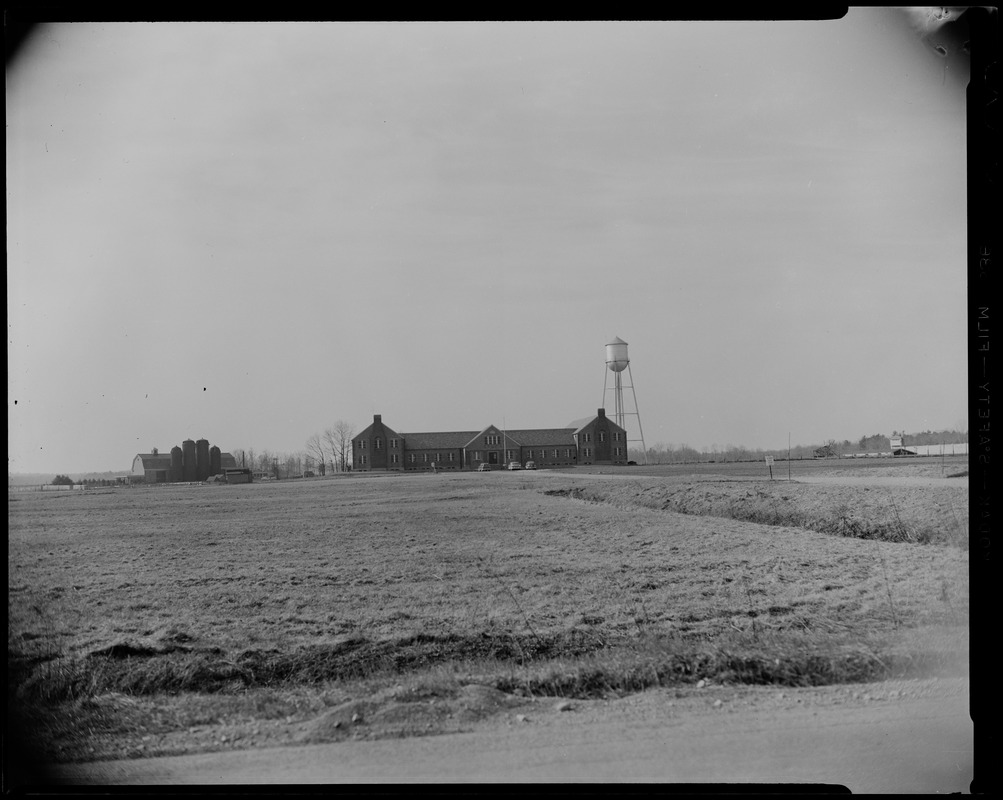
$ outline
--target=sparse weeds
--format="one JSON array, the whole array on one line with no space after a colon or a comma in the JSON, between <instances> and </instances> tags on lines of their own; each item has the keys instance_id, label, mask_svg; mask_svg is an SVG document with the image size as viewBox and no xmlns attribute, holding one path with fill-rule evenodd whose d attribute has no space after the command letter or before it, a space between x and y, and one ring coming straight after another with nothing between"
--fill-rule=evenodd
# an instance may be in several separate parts
<instances>
[{"instance_id":1,"label":"sparse weeds","mask_svg":"<svg viewBox=\"0 0 1003 800\"><path fill-rule=\"evenodd\" d=\"M804 530L764 530L714 517L681 519L661 512L670 500L674 511L757 514L794 529L839 502L807 507L814 487L756 487L738 503L727 492L750 490L739 482L641 486L625 480L569 490L564 476L549 495L493 486L490 494L429 495L428 482L402 480L361 488L334 510L322 483L305 484L283 496L276 487L257 487L262 501L213 517L212 551L204 550L199 508L189 528L177 522L181 494L149 494L161 526L153 535L133 533L137 507L87 505L85 517L65 516L77 499L61 502L59 524L30 512L28 499L11 515L7 695L51 737L134 736L144 727L206 726L230 717L280 721L402 683L401 697L451 697L467 682L532 696L595 697L700 681L794 685L873 679L934 669L963 648L956 638L933 644L901 636L947 621L962 631L968 612L962 581L969 556L958 548L892 547L850 538L892 538L908 527L920 542L919 514L897 497L877 521L843 497L839 539L806 535ZM317 536L334 512L348 519L334 536ZM964 501L941 505L958 530ZM117 559L129 553L126 581ZM504 560L483 559L484 552L505 553ZM81 537L79 518L94 526ZM294 517L307 533L291 530Z\"/></svg>"},{"instance_id":2,"label":"sparse weeds","mask_svg":"<svg viewBox=\"0 0 1003 800\"><path fill-rule=\"evenodd\" d=\"M952 511L934 515L929 513L929 503L914 504L907 520L903 502L886 491L887 503L877 504L861 489L854 487L827 487L816 485L759 485L763 482L705 481L696 485L682 484L661 484L644 488L634 485L605 485L563 488L545 493L595 503L604 503L622 508L635 506L700 516L714 516L776 526L806 529L833 535L865 539L926 544L950 544L967 549L967 537L956 536L951 526L957 519L952 497L959 490L947 484L935 492Z\"/></svg>"}]
</instances>

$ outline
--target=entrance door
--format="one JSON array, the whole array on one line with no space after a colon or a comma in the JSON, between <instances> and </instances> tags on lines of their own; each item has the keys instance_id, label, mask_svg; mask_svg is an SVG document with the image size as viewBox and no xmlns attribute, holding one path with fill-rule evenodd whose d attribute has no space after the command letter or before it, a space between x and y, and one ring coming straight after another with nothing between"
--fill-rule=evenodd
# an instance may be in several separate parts
<instances>
[{"instance_id":1,"label":"entrance door","mask_svg":"<svg viewBox=\"0 0 1003 800\"><path fill-rule=\"evenodd\" d=\"M488 457L488 463L492 465L499 465L499 453L496 451L490 451L487 453Z\"/></svg>"}]
</instances>

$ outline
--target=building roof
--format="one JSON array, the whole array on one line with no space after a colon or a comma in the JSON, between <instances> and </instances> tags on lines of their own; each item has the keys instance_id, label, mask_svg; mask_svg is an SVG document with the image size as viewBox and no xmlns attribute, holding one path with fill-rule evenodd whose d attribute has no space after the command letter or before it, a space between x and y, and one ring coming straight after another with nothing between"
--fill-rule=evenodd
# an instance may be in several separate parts
<instances>
[{"instance_id":1,"label":"building roof","mask_svg":"<svg viewBox=\"0 0 1003 800\"><path fill-rule=\"evenodd\" d=\"M472 431L465 432L433 432L403 433L399 435L404 441L405 448L409 450L455 449L463 449L472 438L476 437L479 433Z\"/></svg>"},{"instance_id":2,"label":"building roof","mask_svg":"<svg viewBox=\"0 0 1003 800\"><path fill-rule=\"evenodd\" d=\"M360 432L352 435L353 442L357 439L364 439L371 435L373 430L377 425L382 426L386 435L390 438L400 437L403 435L382 422L382 416L378 414L374 414L374 418L373 422Z\"/></svg>"},{"instance_id":3,"label":"building roof","mask_svg":"<svg viewBox=\"0 0 1003 800\"><path fill-rule=\"evenodd\" d=\"M148 470L170 470L171 458L169 454L154 453L136 454L133 461L132 470L133 474L138 474L138 470L142 469L144 472Z\"/></svg>"},{"instance_id":4,"label":"building roof","mask_svg":"<svg viewBox=\"0 0 1003 800\"><path fill-rule=\"evenodd\" d=\"M513 436L511 431L503 430L492 424L486 427L472 436L467 442L467 446L471 446L480 445L480 442L475 442L474 439L480 439L487 436L496 436L501 437L506 440L511 440L512 444L517 445L521 443ZM482 446L488 447L493 446L486 444Z\"/></svg>"},{"instance_id":5,"label":"building roof","mask_svg":"<svg viewBox=\"0 0 1003 800\"><path fill-rule=\"evenodd\" d=\"M598 419L602 418L607 420L611 426L626 433L625 429L623 428L606 415L604 409L599 409L600 413L579 421L574 431L573 431L576 435L589 426Z\"/></svg>"},{"instance_id":6,"label":"building roof","mask_svg":"<svg viewBox=\"0 0 1003 800\"><path fill-rule=\"evenodd\" d=\"M430 432L412 433L401 433L406 450L462 449L485 448L477 440L484 435L496 432L493 425L480 431ZM497 435L502 436L498 446L524 447L539 446L571 446L575 444L573 437L574 430L569 428L554 428L552 429L529 429L497 430Z\"/></svg>"},{"instance_id":7,"label":"building roof","mask_svg":"<svg viewBox=\"0 0 1003 800\"><path fill-rule=\"evenodd\" d=\"M552 428L550 429L531 429L508 431L508 435L516 439L524 446L573 446L575 442L573 436L575 431L570 428Z\"/></svg>"},{"instance_id":8,"label":"building roof","mask_svg":"<svg viewBox=\"0 0 1003 800\"><path fill-rule=\"evenodd\" d=\"M593 415L566 426L557 428L527 429L502 429L494 425L489 425L479 431L400 432L396 433L384 424L385 431L403 439L404 449L411 451L424 450L440 450L479 449L490 446L480 444L480 438L489 435L496 435L502 437L497 446L528 447L543 447L576 446L575 433L595 421L599 415ZM375 415L374 422L354 438L366 438L377 421L383 423L380 415ZM618 427L613 422L609 420L614 427Z\"/></svg>"}]
</instances>

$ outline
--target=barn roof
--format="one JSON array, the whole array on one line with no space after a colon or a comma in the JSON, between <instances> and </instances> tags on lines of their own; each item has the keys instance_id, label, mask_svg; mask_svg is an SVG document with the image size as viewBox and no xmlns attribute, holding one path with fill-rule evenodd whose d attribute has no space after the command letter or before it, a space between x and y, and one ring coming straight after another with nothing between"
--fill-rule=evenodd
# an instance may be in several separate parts
<instances>
[{"instance_id":1,"label":"barn roof","mask_svg":"<svg viewBox=\"0 0 1003 800\"><path fill-rule=\"evenodd\" d=\"M169 454L155 453L149 453L145 454L137 454L134 459L133 464L135 469L136 460L140 460L144 470L155 469L169 469L171 464L171 458Z\"/></svg>"}]
</instances>

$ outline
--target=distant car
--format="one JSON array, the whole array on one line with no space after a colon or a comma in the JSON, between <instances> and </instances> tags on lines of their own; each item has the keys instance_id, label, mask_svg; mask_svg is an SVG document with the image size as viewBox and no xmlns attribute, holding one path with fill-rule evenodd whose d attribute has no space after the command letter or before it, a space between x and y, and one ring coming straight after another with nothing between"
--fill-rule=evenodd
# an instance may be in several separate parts
<instances>
[{"instance_id":1,"label":"distant car","mask_svg":"<svg viewBox=\"0 0 1003 800\"><path fill-rule=\"evenodd\" d=\"M492 471L493 467L486 462L481 462L478 467L476 471Z\"/></svg>"},{"instance_id":2,"label":"distant car","mask_svg":"<svg viewBox=\"0 0 1003 800\"><path fill-rule=\"evenodd\" d=\"M525 467L526 470L536 470L537 468L535 462L531 460L526 462Z\"/></svg>"},{"instance_id":3,"label":"distant car","mask_svg":"<svg viewBox=\"0 0 1003 800\"><path fill-rule=\"evenodd\" d=\"M520 470L524 467L517 461L513 461L508 464L507 469L510 470Z\"/></svg>"}]
</instances>

